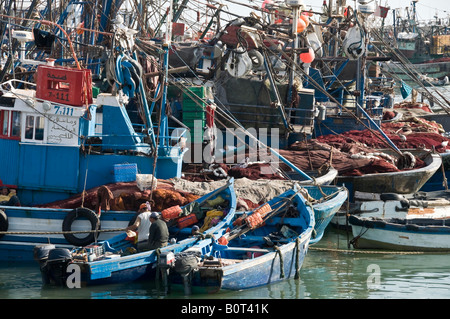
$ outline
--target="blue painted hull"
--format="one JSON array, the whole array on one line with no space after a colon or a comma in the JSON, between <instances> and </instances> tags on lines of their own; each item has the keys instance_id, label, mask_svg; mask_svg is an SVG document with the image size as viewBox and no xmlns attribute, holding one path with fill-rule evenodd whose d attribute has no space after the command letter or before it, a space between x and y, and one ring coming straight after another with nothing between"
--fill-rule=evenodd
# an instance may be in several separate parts
<instances>
[{"instance_id":1,"label":"blue painted hull","mask_svg":"<svg viewBox=\"0 0 450 319\"><path fill-rule=\"evenodd\" d=\"M322 192L327 196L332 196L324 201L321 201L312 205L314 211L315 223L314 230L310 244L314 244L320 241L324 234L325 230L335 215L347 199L348 195L348 192L345 188L337 186L303 186L308 192L310 196L317 200L321 200L324 196Z\"/></svg>"},{"instance_id":2,"label":"blue painted hull","mask_svg":"<svg viewBox=\"0 0 450 319\"><path fill-rule=\"evenodd\" d=\"M152 251L145 252L109 260L110 261L89 262L86 268L82 268L81 277L81 285L85 286L102 285L122 283L142 280L155 278L156 264L158 260L158 256L155 250ZM186 240L175 245L170 245L164 248L160 249L161 253L166 252L172 252L177 253L181 252L195 244L197 242L196 238L191 240Z\"/></svg>"},{"instance_id":3,"label":"blue painted hull","mask_svg":"<svg viewBox=\"0 0 450 319\"><path fill-rule=\"evenodd\" d=\"M443 174L442 170L437 170L427 181L422 187L419 191L426 192L444 190L445 188L445 182L447 182L447 185L450 178L450 153L441 153L439 154L442 160L442 163L444 167L444 174ZM446 181L444 181L444 176L445 174L445 177Z\"/></svg>"},{"instance_id":4,"label":"blue painted hull","mask_svg":"<svg viewBox=\"0 0 450 319\"><path fill-rule=\"evenodd\" d=\"M113 171L114 164L135 163L140 174L153 174L153 157L149 156L117 155L112 154L104 155L93 155L79 156L80 151L78 147L70 147L64 148L52 146L20 146L20 154L27 159L31 158L38 159L32 165L26 160L18 160L12 169L7 164L5 171L0 167L0 175L4 183L18 186L18 194L22 205L38 205L64 199L80 193L84 190L115 182ZM176 156L158 157L158 168L155 175L160 179L167 179L181 176L182 156ZM0 151L5 141L0 139Z\"/></svg>"},{"instance_id":5,"label":"blue painted hull","mask_svg":"<svg viewBox=\"0 0 450 319\"><path fill-rule=\"evenodd\" d=\"M236 290L252 288L276 282L288 278L297 277L307 253L314 227L314 213L311 207L306 204L306 200L294 190L290 190L268 202L273 210L283 207L285 200L289 200L296 213L296 217L286 217L287 211L278 215L267 217L263 225L234 237L232 228L229 236L230 240L227 245L214 244L208 259L204 254L204 261L199 264L199 270L190 274L189 284L194 292L200 291L213 294L221 289ZM185 280L177 273L171 273L171 282L177 286L181 284L188 286ZM281 232L282 227L286 226L286 234L277 239L270 236ZM268 244L267 238L273 238L274 245ZM237 225L235 230L240 230Z\"/></svg>"},{"instance_id":6,"label":"blue painted hull","mask_svg":"<svg viewBox=\"0 0 450 319\"><path fill-rule=\"evenodd\" d=\"M5 261L33 261L33 250L36 245L47 244L53 244L57 247L67 248L71 248L75 245L71 243L61 234L64 219L72 209L60 209L25 207L16 207L0 206L0 209L5 212L8 218L8 231L10 233L0 237L0 260ZM109 211L107 212L102 212L100 220L100 229L105 230L122 229L128 226L129 221L133 218L136 212L126 211L115 212ZM99 232L98 240L104 240L114 237L121 232ZM86 226L83 230L90 229L87 220L82 220L80 227ZM83 238L86 234L80 234Z\"/></svg>"},{"instance_id":7,"label":"blue painted hull","mask_svg":"<svg viewBox=\"0 0 450 319\"><path fill-rule=\"evenodd\" d=\"M223 278L221 288L223 289L236 290L252 288L276 282L288 278L292 278L295 276L297 267L301 268L303 262L308 250L310 235L305 233L299 244L299 248L297 252L297 247L295 242L284 245L280 248L283 258L283 269L281 266L279 254L275 252L240 263L223 268ZM297 253L299 257L297 262ZM284 273L282 276L282 268Z\"/></svg>"},{"instance_id":8,"label":"blue painted hull","mask_svg":"<svg viewBox=\"0 0 450 319\"><path fill-rule=\"evenodd\" d=\"M158 252L155 250L121 256L117 255L115 258L90 261L79 261L75 260L71 263L79 266L81 270L81 282L82 286L87 286L120 283L135 281L154 277L156 272L156 264L158 260ZM172 237L178 234L178 242L159 249L159 253L171 252L175 253L179 253L195 245L199 247L204 248L206 253L211 246L211 242L214 238L223 234L234 218L236 207L236 197L233 186L234 179L231 179L225 186L196 200L200 203L204 202L208 199L213 199L219 195L228 201L228 213L219 223L203 232L203 238L190 236L191 227L184 228L180 230L176 228L169 228ZM125 240L126 234L121 234L101 244L107 247L107 251L111 251L117 254L121 251L124 252L127 248L135 246ZM188 237L181 240L179 240L184 237ZM207 235L212 235L211 238Z\"/></svg>"}]
</instances>

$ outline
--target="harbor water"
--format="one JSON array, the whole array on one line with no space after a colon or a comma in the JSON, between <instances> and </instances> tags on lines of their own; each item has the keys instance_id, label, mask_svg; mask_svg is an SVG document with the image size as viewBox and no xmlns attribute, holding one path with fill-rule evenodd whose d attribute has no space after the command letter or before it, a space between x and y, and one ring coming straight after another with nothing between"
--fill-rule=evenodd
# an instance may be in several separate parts
<instances>
[{"instance_id":1,"label":"harbor water","mask_svg":"<svg viewBox=\"0 0 450 319\"><path fill-rule=\"evenodd\" d=\"M182 303L194 300L202 302L208 299L234 300L235 302L241 299L285 300L300 299L443 299L450 298L450 255L443 253L430 253L406 254L401 252L348 250L347 240L353 237L330 226L327 230L323 239L317 244L310 247L302 268L300 280L288 279L257 288L238 291L225 291L210 295L185 295L182 290L172 289L167 295L152 282L145 282L67 289L69 288L43 287L38 263L11 263L5 262L0 264L0 299L159 299L176 299Z\"/></svg>"}]
</instances>

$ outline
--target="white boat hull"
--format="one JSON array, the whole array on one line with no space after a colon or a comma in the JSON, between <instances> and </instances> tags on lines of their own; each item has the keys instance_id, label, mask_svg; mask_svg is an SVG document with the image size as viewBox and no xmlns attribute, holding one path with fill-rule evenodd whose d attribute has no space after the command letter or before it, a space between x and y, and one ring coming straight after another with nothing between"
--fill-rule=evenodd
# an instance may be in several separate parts
<instances>
[{"instance_id":1,"label":"white boat hull","mask_svg":"<svg viewBox=\"0 0 450 319\"><path fill-rule=\"evenodd\" d=\"M368 228L360 226L352 225L352 232L354 237L359 238L353 241L355 248L369 248L393 250L406 251L450 251L450 227L445 231L432 233L427 231L409 231L405 229L401 229L397 230L384 228L385 229L372 228Z\"/></svg>"}]
</instances>

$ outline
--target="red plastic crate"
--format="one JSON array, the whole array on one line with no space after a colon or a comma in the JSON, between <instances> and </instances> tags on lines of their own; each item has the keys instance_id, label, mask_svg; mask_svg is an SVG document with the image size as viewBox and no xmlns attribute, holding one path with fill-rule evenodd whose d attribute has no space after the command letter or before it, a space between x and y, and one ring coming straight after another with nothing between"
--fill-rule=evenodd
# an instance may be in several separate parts
<instances>
[{"instance_id":1,"label":"red plastic crate","mask_svg":"<svg viewBox=\"0 0 450 319\"><path fill-rule=\"evenodd\" d=\"M37 71L36 94L37 98L59 103L76 106L82 106L86 104L86 97L87 99L87 103L92 103L92 84L91 71L87 69L81 69L83 70L57 66L39 65Z\"/></svg>"},{"instance_id":2,"label":"red plastic crate","mask_svg":"<svg viewBox=\"0 0 450 319\"><path fill-rule=\"evenodd\" d=\"M177 225L179 229L183 229L184 228L192 225L197 223L199 221L194 213L191 213L190 215L177 219Z\"/></svg>"},{"instance_id":3,"label":"red plastic crate","mask_svg":"<svg viewBox=\"0 0 450 319\"><path fill-rule=\"evenodd\" d=\"M162 212L161 210L161 215L163 219L171 220L179 217L180 213L182 213L182 210L179 205L176 205L163 210Z\"/></svg>"}]
</instances>

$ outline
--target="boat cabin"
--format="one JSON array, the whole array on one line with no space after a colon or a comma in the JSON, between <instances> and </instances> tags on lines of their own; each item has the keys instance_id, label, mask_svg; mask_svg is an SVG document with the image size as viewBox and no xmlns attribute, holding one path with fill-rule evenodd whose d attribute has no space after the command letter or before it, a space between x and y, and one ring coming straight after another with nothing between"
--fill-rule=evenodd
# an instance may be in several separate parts
<instances>
[{"instance_id":1,"label":"boat cabin","mask_svg":"<svg viewBox=\"0 0 450 319\"><path fill-rule=\"evenodd\" d=\"M147 141L149 136L144 132L137 132L127 112L127 97L120 92L115 95L104 93L93 98L89 72L66 68L39 65L36 84L13 80L0 84L0 121L1 125L0 140L0 152L2 156L2 164L0 168L0 177L5 184L17 186L22 205L45 203L66 198L87 189L114 182L135 181L136 173L152 174L156 147ZM158 151L158 163L155 175L160 178L180 177L182 159L184 150L179 146L171 144L170 151L162 155ZM124 179L117 175L119 165L130 165L135 170Z\"/></svg>"}]
</instances>

